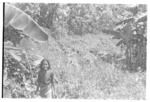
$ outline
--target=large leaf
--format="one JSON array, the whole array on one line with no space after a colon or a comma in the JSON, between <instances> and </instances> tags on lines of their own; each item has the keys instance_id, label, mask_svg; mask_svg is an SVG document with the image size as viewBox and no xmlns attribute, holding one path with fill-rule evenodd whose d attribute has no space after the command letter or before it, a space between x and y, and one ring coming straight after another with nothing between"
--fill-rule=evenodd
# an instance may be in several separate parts
<instances>
[{"instance_id":1,"label":"large leaf","mask_svg":"<svg viewBox=\"0 0 150 102\"><path fill-rule=\"evenodd\" d=\"M133 33L131 26L128 22L123 28L122 31L118 32L120 31L113 30L105 29L102 30L104 33L113 35L113 39L121 39L127 42L131 39L132 39L133 35L132 33Z\"/></svg>"},{"instance_id":2,"label":"large leaf","mask_svg":"<svg viewBox=\"0 0 150 102\"><path fill-rule=\"evenodd\" d=\"M129 23L121 30L123 30L121 34L123 40L124 39L127 43L131 38L132 40L133 34L133 33L131 25Z\"/></svg>"},{"instance_id":3,"label":"large leaf","mask_svg":"<svg viewBox=\"0 0 150 102\"><path fill-rule=\"evenodd\" d=\"M26 60L25 55L26 57L27 53L25 50L22 50L26 48L26 44L27 45L32 43L30 42L25 44L25 48L21 49L23 48L12 47L10 46L4 46L4 48L16 61L21 62L22 60ZM37 66L41 61L43 58L43 57L35 53L29 55L32 56L33 64L33 65ZM24 43L23 44L24 46Z\"/></svg>"},{"instance_id":4,"label":"large leaf","mask_svg":"<svg viewBox=\"0 0 150 102\"><path fill-rule=\"evenodd\" d=\"M42 52L43 46L41 46L41 44L33 41L32 39L28 38L24 38L19 42L21 43L17 46L22 49L23 49L29 53L32 54L36 55L40 55L44 52ZM44 42L44 44L45 44L45 43Z\"/></svg>"},{"instance_id":5,"label":"large leaf","mask_svg":"<svg viewBox=\"0 0 150 102\"><path fill-rule=\"evenodd\" d=\"M37 44L33 42L34 41L28 38L23 38L20 42L19 47L26 50L31 50L31 51L35 49L36 49L37 45Z\"/></svg>"},{"instance_id":6,"label":"large leaf","mask_svg":"<svg viewBox=\"0 0 150 102\"><path fill-rule=\"evenodd\" d=\"M133 16L132 18L129 18L124 20L117 23L115 24L118 25L119 25L123 23L125 24L130 22L134 20Z\"/></svg>"},{"instance_id":7,"label":"large leaf","mask_svg":"<svg viewBox=\"0 0 150 102\"><path fill-rule=\"evenodd\" d=\"M22 49L10 46L4 46L5 51L7 51L13 58L19 62L23 59L22 56L23 58L22 53L23 55L23 50Z\"/></svg>"},{"instance_id":8,"label":"large leaf","mask_svg":"<svg viewBox=\"0 0 150 102\"><path fill-rule=\"evenodd\" d=\"M48 40L48 36L44 30L29 16L21 10L11 5L7 4L5 4L5 27L9 26L10 25L16 29L24 31L23 32L23 33L32 38L39 41L46 41Z\"/></svg>"},{"instance_id":9,"label":"large leaf","mask_svg":"<svg viewBox=\"0 0 150 102\"><path fill-rule=\"evenodd\" d=\"M122 39L121 36L113 36L112 39Z\"/></svg>"},{"instance_id":10,"label":"large leaf","mask_svg":"<svg viewBox=\"0 0 150 102\"><path fill-rule=\"evenodd\" d=\"M121 44L125 44L127 43L123 40L120 40L116 45L116 46L120 46Z\"/></svg>"},{"instance_id":11,"label":"large leaf","mask_svg":"<svg viewBox=\"0 0 150 102\"><path fill-rule=\"evenodd\" d=\"M103 29L102 32L108 34L115 35L116 36L120 36L120 32L112 30L107 29Z\"/></svg>"},{"instance_id":12,"label":"large leaf","mask_svg":"<svg viewBox=\"0 0 150 102\"><path fill-rule=\"evenodd\" d=\"M146 15L143 14L142 16L138 17L136 22L146 22L147 20L147 15L145 14Z\"/></svg>"}]
</instances>

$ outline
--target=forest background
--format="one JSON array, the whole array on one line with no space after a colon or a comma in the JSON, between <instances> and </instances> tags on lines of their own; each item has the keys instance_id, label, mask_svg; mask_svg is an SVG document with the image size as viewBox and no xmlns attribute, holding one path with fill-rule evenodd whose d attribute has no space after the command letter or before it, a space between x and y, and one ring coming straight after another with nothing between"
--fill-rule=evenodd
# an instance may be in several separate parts
<instances>
[{"instance_id":1,"label":"forest background","mask_svg":"<svg viewBox=\"0 0 150 102\"><path fill-rule=\"evenodd\" d=\"M56 84L53 97L56 98L81 98L124 99L145 99L146 77L146 61L147 23L147 10L146 5L119 5L77 4L37 4L31 3L21 4L17 3L15 4L11 4L27 13L48 35L48 41L43 42L39 41L35 41L36 36L27 36L22 31L15 29L15 25L11 24L5 28L4 37L4 92L6 92L6 97L23 97L27 98L38 97L34 92L36 86L35 84L38 70L37 65L38 61L43 57L49 59L54 72L59 80L59 84Z\"/></svg>"}]
</instances>

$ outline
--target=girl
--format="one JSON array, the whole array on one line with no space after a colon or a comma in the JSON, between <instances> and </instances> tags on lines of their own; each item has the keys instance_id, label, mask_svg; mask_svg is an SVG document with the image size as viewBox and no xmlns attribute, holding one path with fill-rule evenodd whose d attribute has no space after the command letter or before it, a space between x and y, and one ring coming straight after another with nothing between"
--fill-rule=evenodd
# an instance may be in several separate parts
<instances>
[{"instance_id":1,"label":"girl","mask_svg":"<svg viewBox=\"0 0 150 102\"><path fill-rule=\"evenodd\" d=\"M40 91L39 92L41 97L46 98L52 98L52 88L54 88L54 74L52 72L50 64L48 60L44 59L41 61L40 68L40 70L38 74L38 79L37 80L38 84L37 87L37 91L36 92Z\"/></svg>"}]
</instances>

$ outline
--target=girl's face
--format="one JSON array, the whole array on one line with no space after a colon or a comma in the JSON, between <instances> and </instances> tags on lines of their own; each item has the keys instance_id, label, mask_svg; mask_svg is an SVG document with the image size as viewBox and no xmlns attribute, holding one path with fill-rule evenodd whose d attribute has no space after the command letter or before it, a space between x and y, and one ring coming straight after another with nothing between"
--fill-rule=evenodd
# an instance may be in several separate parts
<instances>
[{"instance_id":1,"label":"girl's face","mask_svg":"<svg viewBox=\"0 0 150 102\"><path fill-rule=\"evenodd\" d=\"M43 63L42 67L44 70L48 70L49 65L47 61L43 61Z\"/></svg>"}]
</instances>

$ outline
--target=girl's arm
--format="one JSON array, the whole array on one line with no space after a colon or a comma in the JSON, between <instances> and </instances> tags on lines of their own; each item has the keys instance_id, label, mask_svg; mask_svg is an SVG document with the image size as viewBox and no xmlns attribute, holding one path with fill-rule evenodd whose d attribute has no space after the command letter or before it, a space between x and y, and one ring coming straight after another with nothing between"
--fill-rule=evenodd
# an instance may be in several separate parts
<instances>
[{"instance_id":1,"label":"girl's arm","mask_svg":"<svg viewBox=\"0 0 150 102\"><path fill-rule=\"evenodd\" d=\"M58 80L57 79L51 71L48 71L45 76L45 83L48 84L52 84L50 85L54 86L54 83L58 83Z\"/></svg>"}]
</instances>

